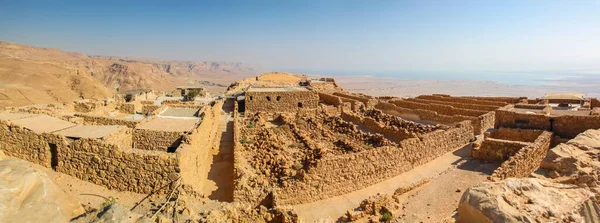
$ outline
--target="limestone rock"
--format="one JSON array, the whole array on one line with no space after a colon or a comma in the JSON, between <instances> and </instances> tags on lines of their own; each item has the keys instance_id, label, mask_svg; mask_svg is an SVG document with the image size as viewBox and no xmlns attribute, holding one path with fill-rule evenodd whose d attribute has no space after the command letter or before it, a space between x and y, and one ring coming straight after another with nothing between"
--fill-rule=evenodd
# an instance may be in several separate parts
<instances>
[{"instance_id":1,"label":"limestone rock","mask_svg":"<svg viewBox=\"0 0 600 223\"><path fill-rule=\"evenodd\" d=\"M0 159L0 222L66 222L84 213L84 210L78 200L62 191L46 174L36 169L34 165L22 160L10 158Z\"/></svg>"},{"instance_id":2,"label":"limestone rock","mask_svg":"<svg viewBox=\"0 0 600 223\"><path fill-rule=\"evenodd\" d=\"M509 178L504 181L498 182L487 182L482 184L468 189L463 195L459 204L458 211L458 222L558 222L569 221L582 222L582 217L578 211L582 204L591 198L594 195L589 190L577 187L572 185L553 183L544 180L529 178L517 179Z\"/></svg>"}]
</instances>

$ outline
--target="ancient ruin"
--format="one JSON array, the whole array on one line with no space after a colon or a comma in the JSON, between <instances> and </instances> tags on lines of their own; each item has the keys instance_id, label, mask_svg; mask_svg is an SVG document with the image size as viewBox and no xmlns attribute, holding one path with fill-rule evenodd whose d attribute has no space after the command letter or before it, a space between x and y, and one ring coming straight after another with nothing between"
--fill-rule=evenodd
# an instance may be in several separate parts
<instances>
[{"instance_id":1,"label":"ancient ruin","mask_svg":"<svg viewBox=\"0 0 600 223\"><path fill-rule=\"evenodd\" d=\"M540 221L592 219L598 210L600 161L598 156L600 120L598 100L577 95L551 94L538 99L522 97L475 97L434 94L409 98L369 96L344 90L331 78L314 78L286 73L270 73L234 82L225 94L212 99L197 87L180 87L175 90L179 95L149 90L128 91L103 100L84 99L70 103L41 106L7 107L0 114L0 150L8 157L18 158L108 189L167 197L164 203L180 221L193 220L208 222L232 218L236 221L293 222L325 220L338 221L413 221L404 202L429 187L443 187L444 174L464 174L469 183L451 189L452 198L470 187L459 202L454 201L457 212L453 219L461 222ZM509 206L493 207L482 205L482 199L497 204L496 198L483 195L488 191L498 192L506 187ZM569 201L561 206L525 213L505 214L530 207L538 201L559 203ZM546 191L554 195L550 198L539 198L540 193L518 193L520 187ZM190 207L200 201L213 203L213 208L192 213ZM328 204L344 196L351 198L341 211ZM181 98L196 89L202 94L192 99ZM321 216L309 207L327 209ZM457 168L469 169L471 173L452 172ZM380 190L384 185L405 185ZM179 202L186 196L191 196L183 206ZM454 181L449 186L460 185Z\"/></svg>"}]
</instances>

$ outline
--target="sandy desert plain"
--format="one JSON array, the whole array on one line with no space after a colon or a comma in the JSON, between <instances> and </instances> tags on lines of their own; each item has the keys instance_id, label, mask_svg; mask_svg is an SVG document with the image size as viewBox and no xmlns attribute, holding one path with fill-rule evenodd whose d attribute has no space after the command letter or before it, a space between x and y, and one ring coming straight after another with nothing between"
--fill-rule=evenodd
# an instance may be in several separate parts
<instances>
[{"instance_id":1,"label":"sandy desert plain","mask_svg":"<svg viewBox=\"0 0 600 223\"><path fill-rule=\"evenodd\" d=\"M173 61L87 55L0 41L0 222L600 222L600 100L600 86L589 80L587 84L511 85L489 81L459 80L428 80L358 76L323 76L261 71L244 64L191 61Z\"/></svg>"}]
</instances>

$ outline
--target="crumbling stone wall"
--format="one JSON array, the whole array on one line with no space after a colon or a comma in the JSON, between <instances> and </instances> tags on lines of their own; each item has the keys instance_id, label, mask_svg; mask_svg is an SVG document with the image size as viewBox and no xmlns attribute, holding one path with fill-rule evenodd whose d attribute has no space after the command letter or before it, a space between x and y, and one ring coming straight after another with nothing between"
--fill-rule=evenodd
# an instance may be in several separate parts
<instances>
[{"instance_id":1,"label":"crumbling stone wall","mask_svg":"<svg viewBox=\"0 0 600 223\"><path fill-rule=\"evenodd\" d=\"M438 104L445 105L449 105L456 108L471 109L471 110L492 111L496 110L496 109L500 108L500 106L490 105L485 105L473 104L457 102L442 101L432 100L417 98L408 98L403 100L420 103Z\"/></svg>"},{"instance_id":2,"label":"crumbling stone wall","mask_svg":"<svg viewBox=\"0 0 600 223\"><path fill-rule=\"evenodd\" d=\"M135 104L131 103L123 103L119 105L118 110L123 113L131 114L135 114L136 110L135 108Z\"/></svg>"},{"instance_id":3,"label":"crumbling stone wall","mask_svg":"<svg viewBox=\"0 0 600 223\"><path fill-rule=\"evenodd\" d=\"M56 170L99 185L105 186L110 189L125 191L130 191L140 193L150 193L153 189L162 187L179 178L179 162L174 154L170 154L165 152L140 150L134 149L123 149L116 145L107 143L96 139L79 139L70 144L69 149L62 152L59 164Z\"/></svg>"},{"instance_id":4,"label":"crumbling stone wall","mask_svg":"<svg viewBox=\"0 0 600 223\"><path fill-rule=\"evenodd\" d=\"M429 95L422 95L415 98L423 99L441 101L453 102L462 103L475 104L484 105L501 106L505 106L509 104L505 102L491 101L483 100L471 98L451 97L451 96Z\"/></svg>"},{"instance_id":5,"label":"crumbling stone wall","mask_svg":"<svg viewBox=\"0 0 600 223\"><path fill-rule=\"evenodd\" d=\"M552 117L554 116L539 114L529 114L519 113L507 110L501 109L496 111L495 120L495 127L532 129L537 129L551 131L555 133L558 136L565 138L572 138L588 129L596 129L600 128L600 117L596 116L584 116L568 115Z\"/></svg>"},{"instance_id":6,"label":"crumbling stone wall","mask_svg":"<svg viewBox=\"0 0 600 223\"><path fill-rule=\"evenodd\" d=\"M493 118L493 113L489 113L483 116L477 117L468 116L456 115L451 116L438 114L437 112L428 110L420 109L414 109L402 108L390 103L380 102L375 107L390 115L395 115L407 120L415 121L420 122L431 124L440 124L451 125L468 119L472 123L474 132L475 135L481 134L491 127L491 115Z\"/></svg>"},{"instance_id":7,"label":"crumbling stone wall","mask_svg":"<svg viewBox=\"0 0 600 223\"><path fill-rule=\"evenodd\" d=\"M85 113L93 111L97 108L103 105L105 103L98 101L78 101L74 103L74 108L76 112L81 112Z\"/></svg>"},{"instance_id":8,"label":"crumbling stone wall","mask_svg":"<svg viewBox=\"0 0 600 223\"><path fill-rule=\"evenodd\" d=\"M529 114L519 113L502 109L500 109L495 112L495 128L502 128L500 127L509 128L536 129L552 131L552 126L550 121L551 117L541 114Z\"/></svg>"},{"instance_id":9,"label":"crumbling stone wall","mask_svg":"<svg viewBox=\"0 0 600 223\"><path fill-rule=\"evenodd\" d=\"M540 165L546 154L550 146L551 140L553 134L545 130L533 143L520 149L515 155L510 157L507 161L503 162L499 168L495 170L491 177L492 180L500 180L512 177L522 178L528 176L540 167Z\"/></svg>"},{"instance_id":10,"label":"crumbling stone wall","mask_svg":"<svg viewBox=\"0 0 600 223\"><path fill-rule=\"evenodd\" d=\"M320 101L329 105L339 106L342 104L342 100L338 97L333 95L322 93L318 93Z\"/></svg>"},{"instance_id":11,"label":"crumbling stone wall","mask_svg":"<svg viewBox=\"0 0 600 223\"><path fill-rule=\"evenodd\" d=\"M139 121L129 120L112 118L99 116L94 116L83 114L75 114L75 116L80 117L84 119L85 124L108 125L124 125L130 128L134 128L141 122Z\"/></svg>"},{"instance_id":12,"label":"crumbling stone wall","mask_svg":"<svg viewBox=\"0 0 600 223\"><path fill-rule=\"evenodd\" d=\"M529 146L531 143L516 141L488 138L483 141L479 147L474 146L471 152L471 156L477 159L489 161L504 161L515 155L519 151L524 147Z\"/></svg>"},{"instance_id":13,"label":"crumbling stone wall","mask_svg":"<svg viewBox=\"0 0 600 223\"><path fill-rule=\"evenodd\" d=\"M400 148L394 147L385 147L354 153L326 158L317 161L316 165L308 170L303 181L293 181L288 186L276 189L279 204L297 204L310 202L355 191L390 178L418 166L426 163L444 154L467 144L473 137L472 125L467 121L459 123L455 128L447 130L440 130L426 134L420 138L412 138L402 141Z\"/></svg>"},{"instance_id":14,"label":"crumbling stone wall","mask_svg":"<svg viewBox=\"0 0 600 223\"><path fill-rule=\"evenodd\" d=\"M445 115L456 115L471 116L476 117L487 113L487 111L475 110L469 109L455 108L449 105L433 104L429 104L413 102L406 100L401 99L391 100L390 102L395 105L401 107L411 109L422 109L434 111L440 114Z\"/></svg>"},{"instance_id":15,"label":"crumbling stone wall","mask_svg":"<svg viewBox=\"0 0 600 223\"><path fill-rule=\"evenodd\" d=\"M252 91L246 91L245 108L245 112L257 112L261 111L268 112L297 112L298 110L315 109L317 108L319 100L319 96L317 92L308 90L310 91L284 91L274 92Z\"/></svg>"},{"instance_id":16,"label":"crumbling stone wall","mask_svg":"<svg viewBox=\"0 0 600 223\"><path fill-rule=\"evenodd\" d=\"M574 138L579 134L589 129L600 129L600 116L560 116L553 118L552 127L552 131L557 135L564 138Z\"/></svg>"},{"instance_id":17,"label":"crumbling stone wall","mask_svg":"<svg viewBox=\"0 0 600 223\"><path fill-rule=\"evenodd\" d=\"M353 100L362 102L367 108L370 108L374 106L378 103L378 100L371 97L366 96L362 95L361 96L350 94L343 93L339 92L335 92L334 95L343 98L351 99Z\"/></svg>"},{"instance_id":18,"label":"crumbling stone wall","mask_svg":"<svg viewBox=\"0 0 600 223\"><path fill-rule=\"evenodd\" d=\"M504 102L510 104L515 104L523 102L528 100L527 97L490 97L472 96L463 96L462 98L476 99L478 100L491 101Z\"/></svg>"},{"instance_id":19,"label":"crumbling stone wall","mask_svg":"<svg viewBox=\"0 0 600 223\"><path fill-rule=\"evenodd\" d=\"M169 148L174 148L178 147L181 141L184 134L180 132L159 131L143 129L135 129L133 132L133 138L134 148L144 150L155 150L168 152Z\"/></svg>"},{"instance_id":20,"label":"crumbling stone wall","mask_svg":"<svg viewBox=\"0 0 600 223\"><path fill-rule=\"evenodd\" d=\"M484 134L485 139L491 138L504 140L508 140L526 142L533 142L545 131L541 130L518 129L503 128L493 130Z\"/></svg>"},{"instance_id":21,"label":"crumbling stone wall","mask_svg":"<svg viewBox=\"0 0 600 223\"><path fill-rule=\"evenodd\" d=\"M142 106L142 114L144 115L148 115L152 114L152 113L162 107L158 105L148 104Z\"/></svg>"}]
</instances>

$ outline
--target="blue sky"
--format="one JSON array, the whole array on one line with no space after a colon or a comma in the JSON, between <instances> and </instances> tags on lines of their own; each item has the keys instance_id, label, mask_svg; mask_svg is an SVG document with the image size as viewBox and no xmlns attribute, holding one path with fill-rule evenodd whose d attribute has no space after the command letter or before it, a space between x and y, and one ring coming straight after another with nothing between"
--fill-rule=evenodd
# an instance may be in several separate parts
<instances>
[{"instance_id":1,"label":"blue sky","mask_svg":"<svg viewBox=\"0 0 600 223\"><path fill-rule=\"evenodd\" d=\"M388 1L341 1L114 1L0 1L0 40L93 54L185 60L234 61L259 65L266 69L305 72L366 73L439 72L474 74L478 73L527 72L552 72L579 71L589 73L600 71L600 0L580 1Z\"/></svg>"}]
</instances>

